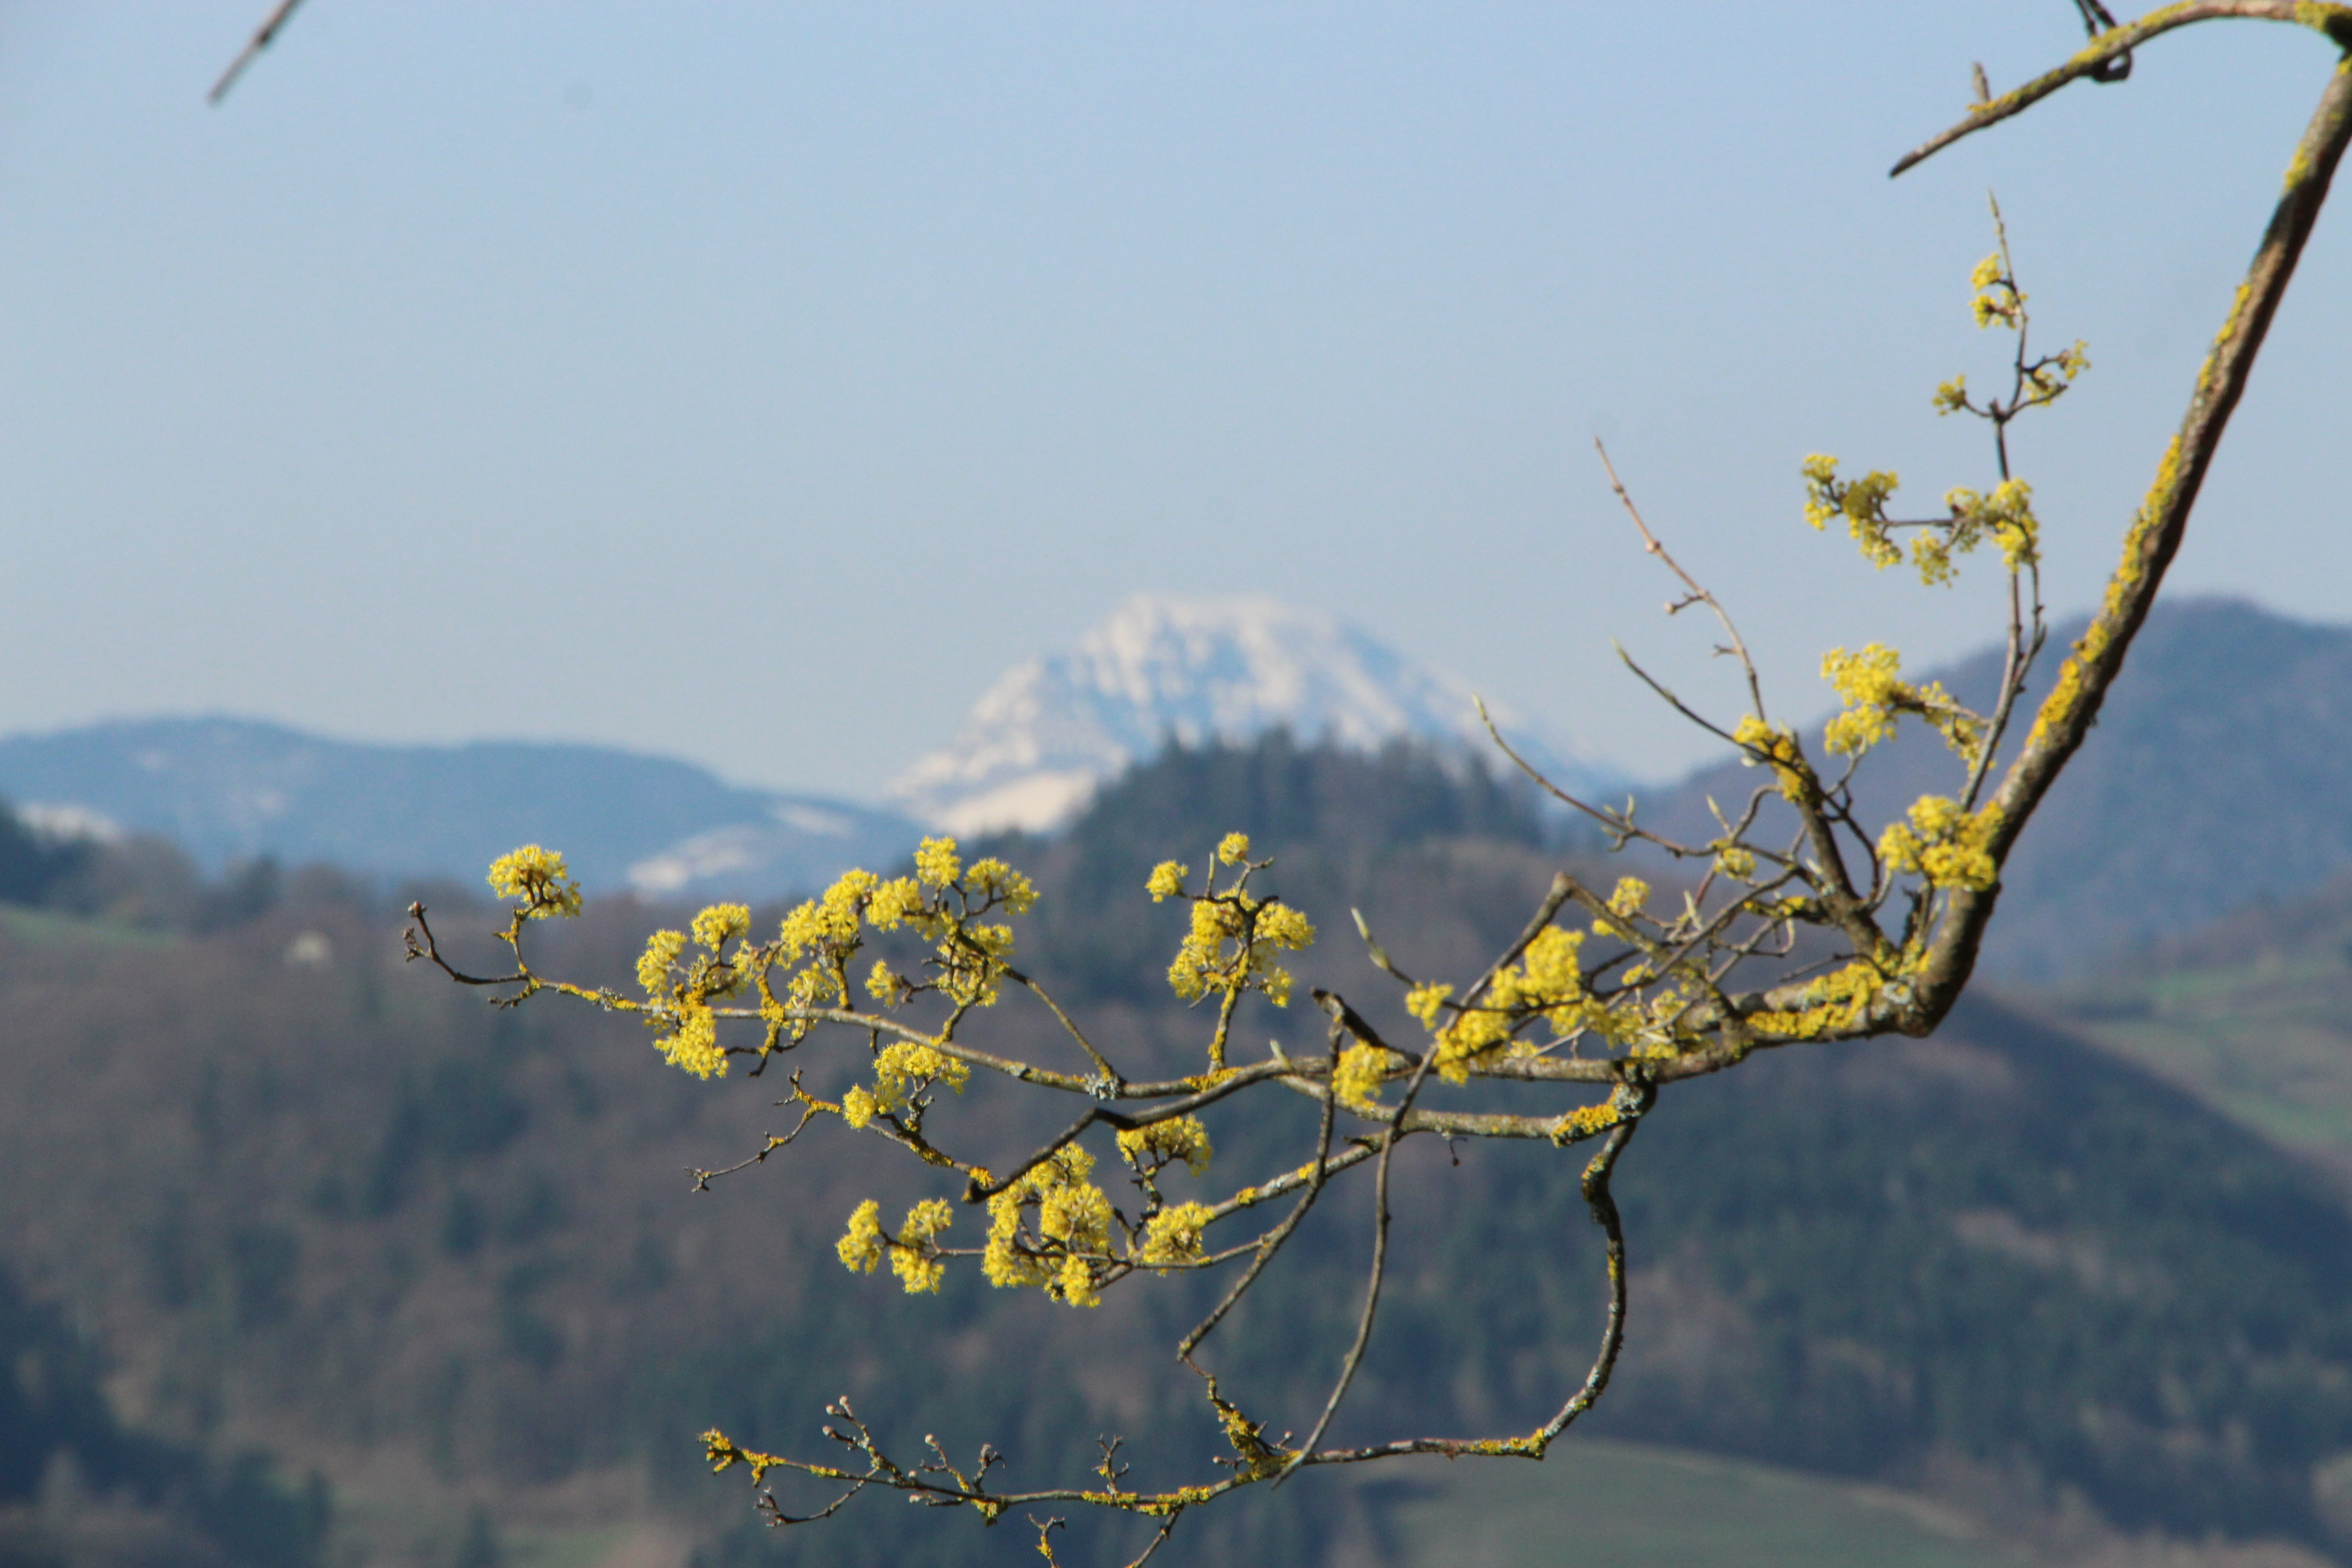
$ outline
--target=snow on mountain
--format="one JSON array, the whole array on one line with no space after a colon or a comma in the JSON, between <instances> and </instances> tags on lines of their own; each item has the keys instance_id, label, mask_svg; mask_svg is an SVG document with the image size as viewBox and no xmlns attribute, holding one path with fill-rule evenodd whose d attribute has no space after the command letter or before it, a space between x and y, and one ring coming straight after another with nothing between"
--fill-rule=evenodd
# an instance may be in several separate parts
<instances>
[{"instance_id":1,"label":"snow on mountain","mask_svg":"<svg viewBox=\"0 0 2352 1568\"><path fill-rule=\"evenodd\" d=\"M1285 726L1301 739L1369 749L1405 737L1501 761L1479 721L1466 686L1412 663L1378 640L1328 616L1261 598L1193 598L1145 595L1129 599L1066 653L1032 659L1007 672L983 695L954 743L920 760L891 786L891 798L911 816L953 833L1050 828L1082 808L1097 784L1173 741L1195 746L1214 740L1238 743ZM1564 784L1588 787L1614 776L1583 763L1490 700L1487 708L1508 736Z\"/></svg>"}]
</instances>

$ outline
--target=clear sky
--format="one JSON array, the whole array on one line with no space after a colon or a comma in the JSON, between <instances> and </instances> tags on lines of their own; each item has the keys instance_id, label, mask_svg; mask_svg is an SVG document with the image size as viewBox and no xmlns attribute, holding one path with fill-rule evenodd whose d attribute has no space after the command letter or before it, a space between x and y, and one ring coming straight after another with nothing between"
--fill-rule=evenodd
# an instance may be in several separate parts
<instances>
[{"instance_id":1,"label":"clear sky","mask_svg":"<svg viewBox=\"0 0 2352 1568\"><path fill-rule=\"evenodd\" d=\"M1990 472L1979 428L1932 416L1934 384L1999 363L1964 309L1996 188L2047 341L2088 339L2095 369L2018 444L2050 531L2053 604L2083 608L2162 447L2332 61L2316 37L2285 26L2208 25L2158 41L2125 86L2086 85L1891 184L1886 165L1965 109L1972 59L2005 88L2079 45L2066 0L1730 4L499 5L311 0L220 110L203 92L268 6L262 0L102 6L62 1L0 9L0 731L194 710L264 716L354 738L562 737L689 755L740 781L864 796L947 736L1004 666L1068 641L1130 591L1261 592L1336 612L1643 773L1674 771L1703 752L1613 666L1612 635L1728 718L1738 706L1704 628L1660 616L1669 583L1640 555L1590 452L1598 434L1670 544L1740 612L1788 712L1817 710L1823 646L1893 641L1917 668L1991 637L1992 574L1926 593L1802 527L1797 463L1812 449L1900 470L1919 502ZM2205 499L2176 582L2331 620L2352 607L2344 474L2352 405L2352 213L2326 217Z\"/></svg>"}]
</instances>

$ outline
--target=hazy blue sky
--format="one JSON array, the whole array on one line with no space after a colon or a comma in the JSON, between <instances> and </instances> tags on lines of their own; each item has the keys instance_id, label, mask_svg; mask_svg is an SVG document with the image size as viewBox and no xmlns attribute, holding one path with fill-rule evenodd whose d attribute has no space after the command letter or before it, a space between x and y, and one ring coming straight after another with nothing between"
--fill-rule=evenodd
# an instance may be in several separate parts
<instances>
[{"instance_id":1,"label":"hazy blue sky","mask_svg":"<svg viewBox=\"0 0 2352 1568\"><path fill-rule=\"evenodd\" d=\"M1937 380L1998 364L1963 308L1996 187L2046 333L2088 338L2096 367L2072 401L2018 442L2051 530L2053 604L2086 605L2253 243L2330 54L2299 28L2209 25L2158 42L2126 86L2085 86L1892 184L1885 166L1965 108L1971 59L2005 87L2079 44L2066 0L1677 5L469 5L312 0L222 110L202 99L265 0L145 5L17 5L0 12L1 731L159 712L235 711L364 738L580 737L689 755L742 781L865 795L946 736L1003 667L1066 643L1128 592L1252 590L1335 611L1644 773L1700 754L1612 665L1612 634L1728 715L1737 706L1704 630L1659 616L1668 584L1636 551L1590 454L1598 433L1668 541L1735 605L1791 712L1819 709L1822 647L1894 640L1921 667L1993 635L1992 574L1926 594L1802 528L1796 464L1811 449L1899 469L1919 500L1989 473L1979 430L1930 414ZM2325 220L2208 493L2176 581L2328 619L2352 606L2352 533L2344 501L2352 322L2346 212Z\"/></svg>"}]
</instances>

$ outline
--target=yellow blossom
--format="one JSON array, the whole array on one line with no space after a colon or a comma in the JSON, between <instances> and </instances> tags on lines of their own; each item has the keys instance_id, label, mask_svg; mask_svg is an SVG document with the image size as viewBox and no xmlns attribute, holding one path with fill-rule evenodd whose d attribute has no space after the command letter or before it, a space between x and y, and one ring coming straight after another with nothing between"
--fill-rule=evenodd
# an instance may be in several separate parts
<instances>
[{"instance_id":1,"label":"yellow blossom","mask_svg":"<svg viewBox=\"0 0 2352 1568\"><path fill-rule=\"evenodd\" d=\"M1824 747L1833 754L1859 754L1895 733L1895 704L1908 689L1899 679L1900 653L1874 643L1858 654L1849 654L1842 647L1832 649L1822 657L1822 672L1848 707L1830 721L1825 733Z\"/></svg>"},{"instance_id":2,"label":"yellow blossom","mask_svg":"<svg viewBox=\"0 0 2352 1568\"><path fill-rule=\"evenodd\" d=\"M649 938L646 951L639 960L636 972L640 985L647 992L657 996L666 994L670 972L682 954L688 942L686 932L672 930L656 931Z\"/></svg>"},{"instance_id":3,"label":"yellow blossom","mask_svg":"<svg viewBox=\"0 0 2352 1568\"><path fill-rule=\"evenodd\" d=\"M487 879L499 898L522 900L525 918L541 919L552 915L569 918L581 912L582 897L577 884L569 878L562 855L528 844L493 861Z\"/></svg>"},{"instance_id":4,"label":"yellow blossom","mask_svg":"<svg viewBox=\"0 0 2352 1568\"><path fill-rule=\"evenodd\" d=\"M697 915L690 925L694 942L716 952L729 938L743 935L750 929L750 911L745 906L739 904L722 904L707 907Z\"/></svg>"},{"instance_id":5,"label":"yellow blossom","mask_svg":"<svg viewBox=\"0 0 2352 1568\"><path fill-rule=\"evenodd\" d=\"M1836 478L1836 459L1817 453L1806 458L1801 469L1808 491L1803 514L1808 524L1818 531L1825 527L1831 518L1843 515L1864 556L1881 568L1900 560L1900 552L1889 537L1885 503L1900 484L1895 473L1874 470L1848 482Z\"/></svg>"},{"instance_id":6,"label":"yellow blossom","mask_svg":"<svg viewBox=\"0 0 2352 1568\"><path fill-rule=\"evenodd\" d=\"M1198 1261L1203 1254L1202 1230L1214 1215L1212 1207L1202 1203L1186 1203L1163 1209L1147 1221L1139 1256L1145 1265L1160 1267Z\"/></svg>"},{"instance_id":7,"label":"yellow blossom","mask_svg":"<svg viewBox=\"0 0 2352 1568\"><path fill-rule=\"evenodd\" d=\"M1054 1285L1047 1292L1073 1307L1092 1307L1099 1305L1092 1265L1085 1257L1072 1253L1066 1256Z\"/></svg>"},{"instance_id":8,"label":"yellow blossom","mask_svg":"<svg viewBox=\"0 0 2352 1568\"><path fill-rule=\"evenodd\" d=\"M875 889L868 901L866 916L867 923L877 931L893 931L916 919L926 908L924 896L915 879L902 877L883 882Z\"/></svg>"},{"instance_id":9,"label":"yellow blossom","mask_svg":"<svg viewBox=\"0 0 2352 1568\"><path fill-rule=\"evenodd\" d=\"M836 1244L836 1252L844 1265L853 1272L872 1273L879 1264L887 1245L878 1221L878 1205L875 1200L867 1199L860 1204L851 1216L846 1232Z\"/></svg>"},{"instance_id":10,"label":"yellow blossom","mask_svg":"<svg viewBox=\"0 0 2352 1568\"><path fill-rule=\"evenodd\" d=\"M1189 870L1187 867L1171 860L1158 863L1147 882L1147 889L1156 903L1170 897L1181 895Z\"/></svg>"},{"instance_id":11,"label":"yellow blossom","mask_svg":"<svg viewBox=\"0 0 2352 1568\"><path fill-rule=\"evenodd\" d=\"M1141 1169L1149 1160L1162 1163L1181 1160L1194 1176L1204 1174L1210 1164L1213 1152L1206 1129L1197 1117L1188 1115L1153 1122L1143 1127L1122 1131L1117 1134L1117 1143L1122 1156L1130 1164Z\"/></svg>"},{"instance_id":12,"label":"yellow blossom","mask_svg":"<svg viewBox=\"0 0 2352 1568\"><path fill-rule=\"evenodd\" d=\"M706 1079L714 1076L724 1076L727 1070L727 1057L717 1042L716 1020L709 1006L697 1005L685 1007L678 1016L675 1032L655 1043L670 1064Z\"/></svg>"},{"instance_id":13,"label":"yellow blossom","mask_svg":"<svg viewBox=\"0 0 2352 1568\"><path fill-rule=\"evenodd\" d=\"M875 1083L869 1096L873 1110L853 1126L877 1114L904 1115L912 1106L913 1100L934 1083L943 1083L960 1094L969 1081L969 1065L926 1045L899 1040L882 1048L874 1058Z\"/></svg>"},{"instance_id":14,"label":"yellow blossom","mask_svg":"<svg viewBox=\"0 0 2352 1568\"><path fill-rule=\"evenodd\" d=\"M1733 739L1742 749L1743 766L1763 762L1772 767L1780 795L1792 803L1803 799L1807 786L1801 755L1794 735L1783 727L1769 724L1753 713L1743 717L1734 730Z\"/></svg>"},{"instance_id":15,"label":"yellow blossom","mask_svg":"<svg viewBox=\"0 0 2352 1568\"><path fill-rule=\"evenodd\" d=\"M2014 328L2022 326L2024 296L2005 270L2001 256L1997 252L1983 258L1971 272L1970 285L1974 292L1971 301L1972 313L1979 330L1998 322Z\"/></svg>"},{"instance_id":16,"label":"yellow blossom","mask_svg":"<svg viewBox=\"0 0 2352 1568\"><path fill-rule=\"evenodd\" d=\"M1111 1209L1106 1195L1087 1179L1094 1165L1091 1155L1071 1143L1040 1163L988 1200L992 1228L983 1254L983 1274L997 1287L1037 1285L1051 1298L1076 1306L1097 1304L1089 1257L1107 1256ZM1028 1209L1035 1212L1035 1239L1023 1234L1023 1215Z\"/></svg>"},{"instance_id":17,"label":"yellow blossom","mask_svg":"<svg viewBox=\"0 0 2352 1568\"><path fill-rule=\"evenodd\" d=\"M896 1005L909 988L908 983L894 972L886 962L877 959L869 973L866 985L869 995L887 1005Z\"/></svg>"},{"instance_id":18,"label":"yellow blossom","mask_svg":"<svg viewBox=\"0 0 2352 1568\"><path fill-rule=\"evenodd\" d=\"M1168 980L1177 994L1189 1000L1211 992L1260 991L1276 1005L1286 1005L1293 980L1287 971L1271 961L1276 950L1302 951L1315 941L1315 929L1303 914L1288 906L1239 893L1198 900L1192 905L1191 929L1170 968Z\"/></svg>"},{"instance_id":19,"label":"yellow blossom","mask_svg":"<svg viewBox=\"0 0 2352 1568\"><path fill-rule=\"evenodd\" d=\"M950 1205L943 1200L935 1198L922 1201L910 1210L891 1248L891 1263L908 1293L938 1292L945 1271L944 1260L935 1255L934 1239L951 1225L953 1215Z\"/></svg>"},{"instance_id":20,"label":"yellow blossom","mask_svg":"<svg viewBox=\"0 0 2352 1568\"><path fill-rule=\"evenodd\" d=\"M954 882L961 872L956 839L950 837L926 837L916 851L915 861L919 879L926 885L934 889L943 888Z\"/></svg>"},{"instance_id":21,"label":"yellow blossom","mask_svg":"<svg viewBox=\"0 0 2352 1568\"><path fill-rule=\"evenodd\" d=\"M996 900L1013 913L1025 913L1034 905L1037 894L1029 878L1009 868L1002 859L987 858L973 864L967 874L967 882L973 891Z\"/></svg>"},{"instance_id":22,"label":"yellow blossom","mask_svg":"<svg viewBox=\"0 0 2352 1568\"><path fill-rule=\"evenodd\" d=\"M1245 834L1236 831L1227 834L1218 846L1216 852L1217 858L1224 865L1234 866L1247 862L1251 842Z\"/></svg>"},{"instance_id":23,"label":"yellow blossom","mask_svg":"<svg viewBox=\"0 0 2352 1568\"><path fill-rule=\"evenodd\" d=\"M1377 1104L1379 1092L1386 1076L1385 1053L1371 1045L1359 1043L1349 1047L1342 1053L1333 1076L1333 1090L1342 1103L1365 1108Z\"/></svg>"},{"instance_id":24,"label":"yellow blossom","mask_svg":"<svg viewBox=\"0 0 2352 1568\"><path fill-rule=\"evenodd\" d=\"M1438 1035L1437 1072L1450 1082L1465 1083L1475 1064L1513 1047L1517 1030L1540 1018L1561 1038L1592 1028L1614 1042L1626 1033L1626 1026L1613 1010L1591 996L1585 987L1580 954L1585 934L1549 926L1530 942L1519 963L1498 970L1475 1005L1459 1012ZM1645 886L1636 892L1621 882L1617 894L1628 903L1648 893Z\"/></svg>"}]
</instances>

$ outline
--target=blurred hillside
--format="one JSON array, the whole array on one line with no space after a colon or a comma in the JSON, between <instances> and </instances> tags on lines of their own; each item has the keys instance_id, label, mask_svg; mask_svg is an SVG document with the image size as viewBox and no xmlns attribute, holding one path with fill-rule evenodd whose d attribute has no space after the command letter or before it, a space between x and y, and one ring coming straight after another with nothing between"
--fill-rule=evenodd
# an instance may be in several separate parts
<instances>
[{"instance_id":1,"label":"blurred hillside","mask_svg":"<svg viewBox=\"0 0 2352 1568\"><path fill-rule=\"evenodd\" d=\"M2257 1135L2315 1160L2352 1184L2352 877L2340 876L2310 896L2257 903L2037 998L2042 1007L2106 1047L2214 1104Z\"/></svg>"},{"instance_id":2,"label":"blurred hillside","mask_svg":"<svg viewBox=\"0 0 2352 1568\"><path fill-rule=\"evenodd\" d=\"M751 1523L741 1486L699 1474L694 1434L713 1424L762 1447L814 1447L824 1402L845 1393L900 1447L935 1431L960 1455L993 1441L1024 1485L1085 1472L1098 1432L1126 1434L1141 1474L1197 1475L1218 1447L1168 1348L1199 1302L1199 1281L1131 1283L1090 1312L988 1288L966 1268L934 1300L839 1269L830 1244L860 1198L894 1209L936 1188L903 1152L827 1122L771 1162L695 1192L686 1170L734 1163L786 1125L773 1081L702 1083L667 1068L625 1019L543 1004L501 1012L399 959L397 912L354 882L303 872L228 900L215 884L180 921L23 908L0 919L0 1001L11 1023L0 1126L0 1226L8 1267L103 1359L110 1421L218 1465L257 1448L277 1456L277 1495L298 1499L312 1468L332 1485L327 1561L429 1566L638 1561L936 1564L1034 1561L1030 1539L862 1500L840 1519L776 1536ZM2193 1093L1998 1001L1979 1000L1936 1040L1783 1055L1675 1091L1636 1144L1621 1185L1633 1247L1636 1321L1622 1373L1591 1430L1933 1494L2029 1542L2070 1519L2100 1540L2289 1538L2306 1554L2352 1542L2352 1222L2326 1181ZM1197 1063L1203 1021L1171 1004L1161 975L1183 917L1141 894L1148 866L1246 826L1323 934L1300 975L1399 1014L1347 926L1355 905L1408 968L1460 975L1517 931L1555 863L1525 796L1409 751L1338 753L1272 738L1252 748L1171 752L1106 790L1062 838L1002 845L1045 890L1021 952L1137 1070ZM1580 1374L1598 1318L1597 1261L1568 1158L1553 1151L1416 1149L1398 1230L1404 1260L1341 1438L1386 1428L1515 1429ZM1340 1191L1211 1355L1278 1428L1305 1425L1345 1342L1368 1226L1363 1192ZM1187 1521L1164 1561L1407 1563L1454 1493L1309 1475L1291 1489ZM622 985L656 910L614 899L544 933L548 969ZM1295 1163L1300 1109L1212 1116L1223 1185ZM1064 1113L978 1083L936 1126L985 1159ZM487 910L434 896L436 928L460 955L493 963ZM1263 1007L1244 1016L1244 1055L1269 1036L1311 1050L1314 1019ZM799 1064L820 1092L849 1082L859 1050L812 1042ZM1052 1060L1058 1042L1011 1004L989 1028ZM95 850L68 879L138 882ZM1074 1563L1125 1540L1110 1529L1075 1541ZM1548 1473L1528 1466L1506 1484L1550 1496Z\"/></svg>"}]
</instances>

